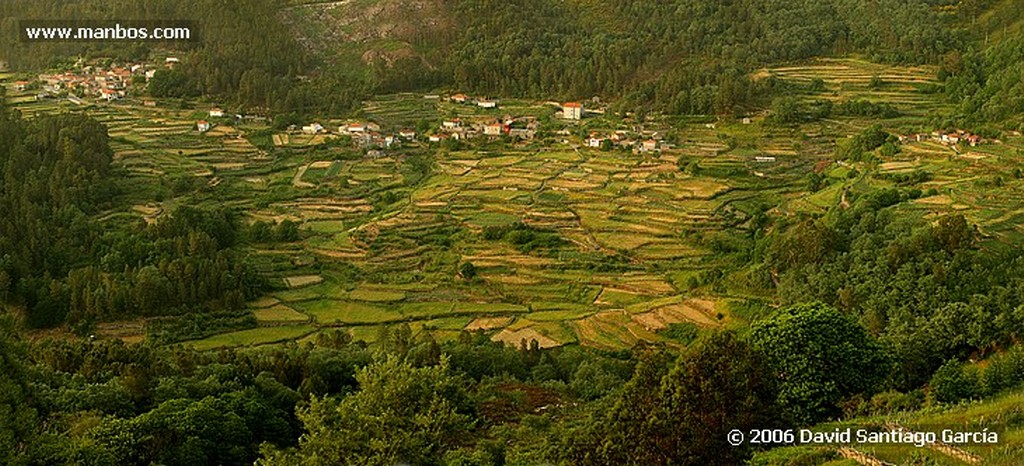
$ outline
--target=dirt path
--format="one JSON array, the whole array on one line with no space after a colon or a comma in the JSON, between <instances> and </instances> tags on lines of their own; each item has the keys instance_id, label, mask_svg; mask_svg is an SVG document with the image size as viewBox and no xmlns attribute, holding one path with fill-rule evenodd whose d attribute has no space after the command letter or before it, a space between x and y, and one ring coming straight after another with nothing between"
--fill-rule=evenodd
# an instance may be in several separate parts
<instances>
[{"instance_id":1,"label":"dirt path","mask_svg":"<svg viewBox=\"0 0 1024 466\"><path fill-rule=\"evenodd\" d=\"M311 188L316 186L308 182L302 181L302 178L308 169L310 165L302 165L297 171L292 181L293 186L297 188Z\"/></svg>"},{"instance_id":2,"label":"dirt path","mask_svg":"<svg viewBox=\"0 0 1024 466\"><path fill-rule=\"evenodd\" d=\"M846 447L842 447L838 449L840 455L847 459L851 459L859 464L866 466L896 466L892 463L885 462L875 457L852 448Z\"/></svg>"},{"instance_id":3,"label":"dirt path","mask_svg":"<svg viewBox=\"0 0 1024 466\"><path fill-rule=\"evenodd\" d=\"M957 447L940 442L926 444L927 447L947 456L968 464L981 464L983 459L979 456ZM891 430L907 432L914 432L898 424L894 423L890 423L886 425Z\"/></svg>"}]
</instances>

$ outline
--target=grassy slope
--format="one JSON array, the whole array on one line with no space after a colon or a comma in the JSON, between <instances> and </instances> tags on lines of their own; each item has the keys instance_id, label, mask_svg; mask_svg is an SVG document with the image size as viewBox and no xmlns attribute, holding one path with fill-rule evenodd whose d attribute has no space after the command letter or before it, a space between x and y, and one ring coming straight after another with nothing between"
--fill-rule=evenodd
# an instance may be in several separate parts
<instances>
[{"instance_id":1,"label":"grassy slope","mask_svg":"<svg viewBox=\"0 0 1024 466\"><path fill-rule=\"evenodd\" d=\"M981 459L980 465L1019 465L1024 457L1024 390L984 401L949 407L936 407L888 416L863 417L837 423L829 423L816 426L812 430L826 432L836 429L879 429L893 422L916 432L934 432L939 436L944 428L956 432L977 432L985 430L998 433L998 444L968 444L956 445L960 450ZM969 463L954 457L955 453L935 446L918 447L911 445L865 445L852 444L829 446L796 446L779 448L757 454L750 464L780 466L788 465L857 464L847 460L843 463L837 450L841 447L848 447L890 463L899 464L919 464L960 465Z\"/></svg>"}]
</instances>

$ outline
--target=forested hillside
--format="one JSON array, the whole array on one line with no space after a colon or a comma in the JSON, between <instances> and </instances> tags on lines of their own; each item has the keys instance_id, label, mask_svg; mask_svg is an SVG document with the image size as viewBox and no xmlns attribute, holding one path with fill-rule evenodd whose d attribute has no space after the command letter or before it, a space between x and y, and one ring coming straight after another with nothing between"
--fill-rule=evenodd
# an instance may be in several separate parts
<instances>
[{"instance_id":1,"label":"forested hillside","mask_svg":"<svg viewBox=\"0 0 1024 466\"><path fill-rule=\"evenodd\" d=\"M773 83L752 83L747 74L768 64L836 54L861 53L882 61L929 64L963 45L950 17L925 1L884 1L868 4L854 0L806 1L744 0L735 2L699 1L650 2L622 0L607 2L566 2L543 0L437 2L401 1L289 4L276 0L248 0L226 4L207 0L124 2L107 9L107 2L34 2L18 0L0 6L5 29L12 29L20 18L86 17L196 19L202 26L202 42L172 45L186 52L183 69L166 72L154 87L154 94L170 96L218 95L254 109L306 113L349 111L358 100L373 93L428 89L443 86L499 96L562 99L600 97L616 100L626 109L653 109L686 114L728 114L758 107ZM0 50L14 68L48 65L78 52L138 58L150 50L145 46L115 48L105 45L15 43L12 32ZM424 21L407 22L411 10ZM316 78L299 82L299 74Z\"/></svg>"},{"instance_id":2,"label":"forested hillside","mask_svg":"<svg viewBox=\"0 0 1024 466\"><path fill-rule=\"evenodd\" d=\"M68 323L86 333L96 321L137 316L167 316L206 310L236 310L255 295L261 283L229 249L238 241L237 223L229 211L209 212L181 206L167 221L154 225L116 225L96 219L96 214L116 203L118 173L111 168L111 153L105 128L94 120L80 115L49 116L28 121L0 106L0 236L0 293L5 301L23 304L29 326L50 327Z\"/></svg>"}]
</instances>

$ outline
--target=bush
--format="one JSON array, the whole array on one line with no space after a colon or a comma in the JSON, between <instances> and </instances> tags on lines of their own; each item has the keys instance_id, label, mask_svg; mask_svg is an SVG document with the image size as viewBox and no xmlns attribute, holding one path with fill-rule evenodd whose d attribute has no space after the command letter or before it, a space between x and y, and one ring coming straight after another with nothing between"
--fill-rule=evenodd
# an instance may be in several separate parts
<instances>
[{"instance_id":1,"label":"bush","mask_svg":"<svg viewBox=\"0 0 1024 466\"><path fill-rule=\"evenodd\" d=\"M938 369L933 376L929 384L936 401L947 403L954 403L964 400L979 398L981 394L978 370L972 366L967 366L955 360L951 360Z\"/></svg>"}]
</instances>

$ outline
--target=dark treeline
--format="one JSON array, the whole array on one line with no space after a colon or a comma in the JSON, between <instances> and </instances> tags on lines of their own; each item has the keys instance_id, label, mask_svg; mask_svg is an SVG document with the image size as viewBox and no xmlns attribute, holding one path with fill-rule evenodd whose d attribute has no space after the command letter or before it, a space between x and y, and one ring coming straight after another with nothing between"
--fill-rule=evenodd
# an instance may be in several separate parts
<instances>
[{"instance_id":1,"label":"dark treeline","mask_svg":"<svg viewBox=\"0 0 1024 466\"><path fill-rule=\"evenodd\" d=\"M122 225L112 221L97 220L97 213L112 206L116 187L112 182L111 152L105 127L91 119L76 115L46 116L24 121L12 112L2 111L0 118L0 298L3 302L23 305L27 323L34 327L51 327L67 322L85 331L96 321L169 315L215 309L239 309L260 290L261 281L231 250L237 240L237 223L230 211L209 212L183 206L154 225Z\"/></svg>"},{"instance_id":2,"label":"dark treeline","mask_svg":"<svg viewBox=\"0 0 1024 466\"><path fill-rule=\"evenodd\" d=\"M630 352L603 353L577 347L543 350L525 342L517 349L493 342L483 333L463 333L454 341L439 343L426 334L415 335L406 324L384 330L373 350L343 329L323 331L312 343L200 353L174 346L124 344L119 341L51 340L22 343L10 317L0 315L0 345L10 357L0 360L0 400L9 406L0 425L0 459L7 464L253 464L363 465L374 464L498 465L503 464L737 464L752 454L752 449L728 447L725 435L731 429L782 427L814 422L837 415L841 401L877 393L892 366L882 346L849 317L828 306L819 304L790 307L754 326L748 338L718 331L704 335L682 352L656 346L639 346ZM832 364L800 371L822 357Z\"/></svg>"},{"instance_id":3,"label":"dark treeline","mask_svg":"<svg viewBox=\"0 0 1024 466\"><path fill-rule=\"evenodd\" d=\"M441 343L404 325L382 330L374 347L353 340L346 329L324 330L310 343L203 352L173 346L65 339L22 342L10 316L0 315L0 346L8 356L0 360L0 400L5 408L0 417L0 460L8 464L167 464L360 465L375 464L472 465L533 464L740 464L755 451L726 444L726 434L733 429L791 428L856 414L882 415L1021 387L1019 349L996 357L984 371L947 363L931 378L935 395L926 396L922 390L892 391L899 382L899 355L849 315L823 303L786 306L755 323L746 336L722 330L709 331L681 350L642 344L629 351L606 353L573 346L545 351L525 342L517 349L492 341L483 333L463 333L455 340Z\"/></svg>"},{"instance_id":4,"label":"dark treeline","mask_svg":"<svg viewBox=\"0 0 1024 466\"><path fill-rule=\"evenodd\" d=\"M980 124L1009 122L1014 127L1020 129L1024 124L1020 116L1024 111L1024 82L1021 78L1024 73L1024 37L1017 36L1008 38L990 47L981 49L965 55L954 53L947 56L943 62L942 74L946 79L946 93L950 101L959 104L958 113L965 124Z\"/></svg>"}]
</instances>

